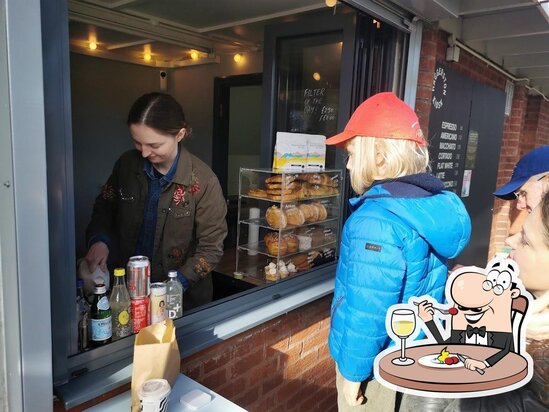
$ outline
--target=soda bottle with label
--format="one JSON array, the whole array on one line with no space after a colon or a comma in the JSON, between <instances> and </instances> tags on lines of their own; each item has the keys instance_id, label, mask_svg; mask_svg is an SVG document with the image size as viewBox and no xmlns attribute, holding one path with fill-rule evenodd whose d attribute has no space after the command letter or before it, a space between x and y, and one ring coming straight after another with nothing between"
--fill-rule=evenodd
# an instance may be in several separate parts
<instances>
[{"instance_id":1,"label":"soda bottle with label","mask_svg":"<svg viewBox=\"0 0 549 412\"><path fill-rule=\"evenodd\" d=\"M181 317L183 313L183 287L180 281L178 280L176 271L171 271L168 273L169 279L166 284L166 299L168 315L169 319L175 319Z\"/></svg>"},{"instance_id":2,"label":"soda bottle with label","mask_svg":"<svg viewBox=\"0 0 549 412\"><path fill-rule=\"evenodd\" d=\"M114 284L109 301L112 314L112 339L115 340L128 336L132 333L132 326L130 314L131 312L131 304L129 292L126 286L125 279L125 269L121 268L116 268L114 271Z\"/></svg>"},{"instance_id":3,"label":"soda bottle with label","mask_svg":"<svg viewBox=\"0 0 549 412\"><path fill-rule=\"evenodd\" d=\"M96 284L94 291L94 298L91 310L91 342L94 347L101 346L111 341L112 333L112 325L111 321L112 315L108 299L106 294L107 290L104 284Z\"/></svg>"},{"instance_id":4,"label":"soda bottle with label","mask_svg":"<svg viewBox=\"0 0 549 412\"><path fill-rule=\"evenodd\" d=\"M155 282L150 284L150 324L153 324L161 322L167 319L166 300L166 284L163 282Z\"/></svg>"},{"instance_id":5,"label":"soda bottle with label","mask_svg":"<svg viewBox=\"0 0 549 412\"><path fill-rule=\"evenodd\" d=\"M80 278L77 282L77 294L76 305L78 328L78 350L83 351L89 347L89 324L90 306L86 299L84 295L83 286L84 282Z\"/></svg>"}]
</instances>

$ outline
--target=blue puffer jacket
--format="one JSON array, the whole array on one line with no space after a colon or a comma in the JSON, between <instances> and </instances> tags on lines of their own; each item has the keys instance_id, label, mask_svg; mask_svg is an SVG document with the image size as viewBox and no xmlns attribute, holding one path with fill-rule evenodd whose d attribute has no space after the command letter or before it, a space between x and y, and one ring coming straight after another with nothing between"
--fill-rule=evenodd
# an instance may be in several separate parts
<instances>
[{"instance_id":1,"label":"blue puffer jacket","mask_svg":"<svg viewBox=\"0 0 549 412\"><path fill-rule=\"evenodd\" d=\"M471 231L470 218L463 204L456 194L443 190L442 182L429 174L423 173L375 184L362 197L349 200L354 211L344 224L331 313L331 326L329 338L330 351L342 375L348 380L358 382L373 377L373 362L376 355L387 347L391 341L386 332L385 323L388 308L394 304L405 302L412 296L430 295L438 301L442 301L447 273L447 259L457 256L468 243Z\"/></svg>"}]
</instances>

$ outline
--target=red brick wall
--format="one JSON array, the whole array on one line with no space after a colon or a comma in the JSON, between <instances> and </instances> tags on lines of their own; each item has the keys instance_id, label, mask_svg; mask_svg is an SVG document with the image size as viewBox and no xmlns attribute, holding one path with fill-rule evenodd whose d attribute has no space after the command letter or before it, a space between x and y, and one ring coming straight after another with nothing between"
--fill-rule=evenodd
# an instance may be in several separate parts
<instances>
[{"instance_id":1,"label":"red brick wall","mask_svg":"<svg viewBox=\"0 0 549 412\"><path fill-rule=\"evenodd\" d=\"M329 328L331 295L288 313L182 360L181 370L188 376L251 412L310 411L328 412L337 410L334 363L329 354L327 343Z\"/></svg>"},{"instance_id":2,"label":"red brick wall","mask_svg":"<svg viewBox=\"0 0 549 412\"><path fill-rule=\"evenodd\" d=\"M541 96L530 96L527 111L527 122L531 123L533 129L531 132L533 136L531 149L549 144L549 102L544 100Z\"/></svg>"},{"instance_id":3,"label":"red brick wall","mask_svg":"<svg viewBox=\"0 0 549 412\"><path fill-rule=\"evenodd\" d=\"M459 62L446 62L447 39L448 33L433 28L425 27L423 34L416 100L416 108L423 130L427 134L431 106L433 74L437 63L443 64L479 82L504 91L507 77L475 56L464 50L460 50ZM541 140L535 133L533 138L523 137L524 132L533 128L540 130L533 125L535 116L532 111L531 122L526 122L527 105L528 101L527 90L523 85L515 85L514 95L511 114L505 117L502 142L496 187L505 183L510 179L514 165L520 158L522 154L541 144ZM495 199L489 252L487 258L491 257L502 247L510 226L510 222L516 214L514 202L508 202ZM549 113L545 100L541 107ZM536 106L533 101L530 105L533 112Z\"/></svg>"}]
</instances>

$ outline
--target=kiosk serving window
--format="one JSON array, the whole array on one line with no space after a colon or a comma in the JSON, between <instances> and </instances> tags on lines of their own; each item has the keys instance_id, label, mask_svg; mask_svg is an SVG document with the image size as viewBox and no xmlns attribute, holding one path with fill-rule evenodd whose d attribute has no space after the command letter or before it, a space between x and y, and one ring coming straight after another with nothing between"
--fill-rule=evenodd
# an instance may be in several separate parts
<instances>
[{"instance_id":1,"label":"kiosk serving window","mask_svg":"<svg viewBox=\"0 0 549 412\"><path fill-rule=\"evenodd\" d=\"M234 49L218 52L219 60L202 65L169 68L167 89L182 105L194 133L186 144L189 150L207 163L213 159L211 128L214 96L214 78L263 72L259 166L258 171L249 172L261 182L276 175L266 171L272 166L274 146L277 132L323 135L328 137L342 130L359 98L368 93L372 73L403 73L405 60L356 59L363 51L364 43L357 40L357 31L363 36L376 36L369 30L360 30L360 25L373 21L347 6L338 3L337 10L322 8L298 15L288 24L275 19L264 22L262 44L243 53L247 65L235 66ZM72 108L64 120L72 135L67 143L48 135L48 162L64 162L67 173L61 185L59 176L49 176L52 215L64 216L64 238L57 236L59 228L50 228L50 258L51 266L54 380L59 395L69 407L90 398L93 394L80 394L83 380L99 385L101 379L88 376L123 369L131 363L134 335L100 347L74 352L76 313L73 303L76 298L76 262L85 252L75 234L74 210L93 201L110 171L91 166L109 156L116 158L132 144L125 123L129 105L137 96L166 86L158 80L158 67L142 66L76 53L71 56L69 88L68 55L56 62L63 70L47 70L46 76L62 76L65 89L46 93L56 93L57 100L69 89L72 96ZM273 282L255 281L246 285L243 279L236 278L236 245L229 245L215 275L222 280L217 288L233 288L230 293L213 293L217 300L188 312L175 322L184 357L224 338L213 326L255 311L272 300L298 292L310 295L301 304L330 292L325 288L318 292L315 287L334 276L336 255L317 265L302 265L296 276L280 277ZM329 243L335 252L339 241L339 230L345 218L344 205L350 194L346 187L344 155L331 147L326 150L325 168L338 178L338 187L325 185L335 192L322 204L327 211L323 225L331 228ZM383 38L401 49L392 48L401 57L406 42L393 42L400 35L397 29L382 24ZM401 77L392 74L384 84L376 83L375 88L399 91ZM118 153L111 155L104 150L110 140L115 140ZM239 225L238 216L229 216L235 228ZM93 172L103 174L102 179L91 179ZM278 313L256 315L265 320ZM313 201L305 197L299 200L307 206ZM119 383L129 380L129 375L124 372ZM271 260L277 265L280 255L267 253L277 258ZM299 181L309 182L304 174ZM265 214L269 204L259 212ZM360 76L363 83L353 81Z\"/></svg>"}]
</instances>

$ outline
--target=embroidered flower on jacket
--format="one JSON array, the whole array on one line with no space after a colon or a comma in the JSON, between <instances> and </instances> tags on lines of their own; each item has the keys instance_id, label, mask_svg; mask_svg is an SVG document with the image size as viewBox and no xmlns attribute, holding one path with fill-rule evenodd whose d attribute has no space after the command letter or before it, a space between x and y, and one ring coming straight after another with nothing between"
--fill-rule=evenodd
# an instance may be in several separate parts
<instances>
[{"instance_id":1,"label":"embroidered flower on jacket","mask_svg":"<svg viewBox=\"0 0 549 412\"><path fill-rule=\"evenodd\" d=\"M103 187L101 194L101 196L104 200L109 201L113 200L116 196L115 190L114 190L113 186L109 184L105 184Z\"/></svg>"},{"instance_id":2,"label":"embroidered flower on jacket","mask_svg":"<svg viewBox=\"0 0 549 412\"><path fill-rule=\"evenodd\" d=\"M189 188L188 189L189 193L194 194L200 191L200 188L198 179L193 170L191 178L191 184Z\"/></svg>"},{"instance_id":3,"label":"embroidered flower on jacket","mask_svg":"<svg viewBox=\"0 0 549 412\"><path fill-rule=\"evenodd\" d=\"M200 257L196 263L195 262L194 270L196 274L203 278L207 276L208 273L212 271L213 268L204 258Z\"/></svg>"},{"instance_id":4,"label":"embroidered flower on jacket","mask_svg":"<svg viewBox=\"0 0 549 412\"><path fill-rule=\"evenodd\" d=\"M177 184L175 189L173 193L173 202L177 205L185 201L185 190L184 186Z\"/></svg>"}]
</instances>

